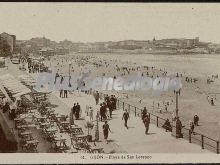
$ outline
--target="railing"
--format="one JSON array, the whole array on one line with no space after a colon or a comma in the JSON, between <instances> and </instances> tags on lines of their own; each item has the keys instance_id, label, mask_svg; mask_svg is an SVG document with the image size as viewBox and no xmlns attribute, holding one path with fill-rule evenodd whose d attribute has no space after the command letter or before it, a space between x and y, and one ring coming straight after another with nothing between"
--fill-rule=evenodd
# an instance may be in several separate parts
<instances>
[{"instance_id":1,"label":"railing","mask_svg":"<svg viewBox=\"0 0 220 165\"><path fill-rule=\"evenodd\" d=\"M182 130L183 138L188 140L190 144L191 143L194 143L200 145L202 149L207 149L216 153L219 154L219 141L211 138L205 135L198 133L197 134L194 130L194 135L189 128L182 128ZM119 99L117 99L117 109L118 109L122 108L123 110L127 109L129 113L134 113L134 116L137 117L141 117L141 112L142 114L143 106L142 108L131 105ZM154 124L158 127L162 127L166 120L156 115L149 112L148 113L150 117L150 122ZM100 93L100 97L102 98L106 95L104 93ZM176 129L174 125L172 129Z\"/></svg>"}]
</instances>

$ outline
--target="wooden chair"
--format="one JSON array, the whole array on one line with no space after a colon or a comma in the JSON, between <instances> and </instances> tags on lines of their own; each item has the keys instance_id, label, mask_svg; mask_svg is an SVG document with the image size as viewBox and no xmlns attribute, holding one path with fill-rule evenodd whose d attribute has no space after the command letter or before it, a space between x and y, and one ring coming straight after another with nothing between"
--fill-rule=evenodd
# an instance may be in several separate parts
<instances>
[{"instance_id":1,"label":"wooden chair","mask_svg":"<svg viewBox=\"0 0 220 165\"><path fill-rule=\"evenodd\" d=\"M26 150L30 152L38 152L37 149L37 147L39 143L39 141L35 140L29 140L31 141L27 141L25 145Z\"/></svg>"},{"instance_id":2,"label":"wooden chair","mask_svg":"<svg viewBox=\"0 0 220 165\"><path fill-rule=\"evenodd\" d=\"M63 151L67 150L71 148L66 145L66 140L64 139L60 140L56 140L56 139L55 137L53 141L54 147L52 148L54 148L56 152L65 152Z\"/></svg>"}]
</instances>

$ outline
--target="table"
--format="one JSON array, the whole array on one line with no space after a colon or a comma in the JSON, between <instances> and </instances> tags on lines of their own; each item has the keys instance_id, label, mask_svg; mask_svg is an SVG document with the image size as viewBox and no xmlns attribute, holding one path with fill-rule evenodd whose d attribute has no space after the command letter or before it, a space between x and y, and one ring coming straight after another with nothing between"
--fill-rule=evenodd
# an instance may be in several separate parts
<instances>
[{"instance_id":1,"label":"table","mask_svg":"<svg viewBox=\"0 0 220 165\"><path fill-rule=\"evenodd\" d=\"M25 131L23 132L22 132L19 134L23 136L27 135L31 135L33 133L30 131Z\"/></svg>"},{"instance_id":2,"label":"table","mask_svg":"<svg viewBox=\"0 0 220 165\"><path fill-rule=\"evenodd\" d=\"M75 135L76 138L80 139L87 138L87 135Z\"/></svg>"},{"instance_id":3,"label":"table","mask_svg":"<svg viewBox=\"0 0 220 165\"><path fill-rule=\"evenodd\" d=\"M51 123L45 122L47 123L40 123L40 127L44 128L51 125L49 124Z\"/></svg>"},{"instance_id":4,"label":"table","mask_svg":"<svg viewBox=\"0 0 220 165\"><path fill-rule=\"evenodd\" d=\"M37 148L39 141L34 139L35 140L28 140L26 141L26 145L25 146L27 150L36 151L37 151Z\"/></svg>"},{"instance_id":5,"label":"table","mask_svg":"<svg viewBox=\"0 0 220 165\"><path fill-rule=\"evenodd\" d=\"M16 118L14 119L15 123L15 128L17 128L17 126L23 122L25 122L24 118Z\"/></svg>"},{"instance_id":6,"label":"table","mask_svg":"<svg viewBox=\"0 0 220 165\"><path fill-rule=\"evenodd\" d=\"M45 122L47 118L46 116L38 116L36 117L37 121L38 122Z\"/></svg>"},{"instance_id":7,"label":"table","mask_svg":"<svg viewBox=\"0 0 220 165\"><path fill-rule=\"evenodd\" d=\"M104 148L95 147L91 147L91 149L90 147L91 153L104 153Z\"/></svg>"},{"instance_id":8,"label":"table","mask_svg":"<svg viewBox=\"0 0 220 165\"><path fill-rule=\"evenodd\" d=\"M68 139L61 137L57 137L53 139L55 140L53 141L58 142L64 142Z\"/></svg>"},{"instance_id":9,"label":"table","mask_svg":"<svg viewBox=\"0 0 220 165\"><path fill-rule=\"evenodd\" d=\"M67 149L68 148L66 144L66 140L68 139L61 137L55 137L53 140L53 142L55 146L54 146L57 151L61 151L61 152ZM59 145L56 143L60 142Z\"/></svg>"},{"instance_id":10,"label":"table","mask_svg":"<svg viewBox=\"0 0 220 165\"><path fill-rule=\"evenodd\" d=\"M37 112L37 109L32 109L28 110L29 113L33 113Z\"/></svg>"},{"instance_id":11,"label":"table","mask_svg":"<svg viewBox=\"0 0 220 165\"><path fill-rule=\"evenodd\" d=\"M47 131L45 132L51 133L59 131L55 128L49 128L45 130Z\"/></svg>"},{"instance_id":12,"label":"table","mask_svg":"<svg viewBox=\"0 0 220 165\"><path fill-rule=\"evenodd\" d=\"M28 125L18 125L17 128L20 130L29 128L28 127Z\"/></svg>"},{"instance_id":13,"label":"table","mask_svg":"<svg viewBox=\"0 0 220 165\"><path fill-rule=\"evenodd\" d=\"M51 109L47 110L48 115L55 115L55 110L54 109Z\"/></svg>"},{"instance_id":14,"label":"table","mask_svg":"<svg viewBox=\"0 0 220 165\"><path fill-rule=\"evenodd\" d=\"M32 133L31 131L25 131L20 133L21 138L25 141L29 139L29 140L33 140Z\"/></svg>"},{"instance_id":15,"label":"table","mask_svg":"<svg viewBox=\"0 0 220 165\"><path fill-rule=\"evenodd\" d=\"M61 126L65 128L68 127L69 127L70 123L67 121L64 121L60 122Z\"/></svg>"},{"instance_id":16,"label":"table","mask_svg":"<svg viewBox=\"0 0 220 165\"><path fill-rule=\"evenodd\" d=\"M80 128L78 125L74 124L75 125L70 125L70 128L74 128L72 129L76 128Z\"/></svg>"},{"instance_id":17,"label":"table","mask_svg":"<svg viewBox=\"0 0 220 165\"><path fill-rule=\"evenodd\" d=\"M67 121L66 121L59 122L63 125L69 125L69 122Z\"/></svg>"},{"instance_id":18,"label":"table","mask_svg":"<svg viewBox=\"0 0 220 165\"><path fill-rule=\"evenodd\" d=\"M78 127L74 127L76 128L71 128L71 132L73 136L77 135L81 135L84 134L82 128Z\"/></svg>"},{"instance_id":19,"label":"table","mask_svg":"<svg viewBox=\"0 0 220 165\"><path fill-rule=\"evenodd\" d=\"M57 120L58 119L65 118L67 117L64 115L58 115L60 114L56 115Z\"/></svg>"},{"instance_id":20,"label":"table","mask_svg":"<svg viewBox=\"0 0 220 165\"><path fill-rule=\"evenodd\" d=\"M52 109L48 109L48 112L55 112L55 110L51 108Z\"/></svg>"},{"instance_id":21,"label":"table","mask_svg":"<svg viewBox=\"0 0 220 165\"><path fill-rule=\"evenodd\" d=\"M76 149L72 148L73 149L66 150L63 152L68 153L78 153L78 151Z\"/></svg>"},{"instance_id":22,"label":"table","mask_svg":"<svg viewBox=\"0 0 220 165\"><path fill-rule=\"evenodd\" d=\"M24 116L23 118L19 117L15 118L14 117L14 121L20 121L24 119Z\"/></svg>"},{"instance_id":23,"label":"table","mask_svg":"<svg viewBox=\"0 0 220 165\"><path fill-rule=\"evenodd\" d=\"M27 140L26 143L29 144L34 144L39 143L39 141L34 139L32 140Z\"/></svg>"},{"instance_id":24,"label":"table","mask_svg":"<svg viewBox=\"0 0 220 165\"><path fill-rule=\"evenodd\" d=\"M21 136L21 133L28 129L28 125L18 125L17 127L18 131L18 135Z\"/></svg>"},{"instance_id":25,"label":"table","mask_svg":"<svg viewBox=\"0 0 220 165\"><path fill-rule=\"evenodd\" d=\"M87 142L87 135L77 135L73 137L71 137L71 144L74 145L74 141L76 146L75 148L87 148L85 147L89 146Z\"/></svg>"},{"instance_id":26,"label":"table","mask_svg":"<svg viewBox=\"0 0 220 165\"><path fill-rule=\"evenodd\" d=\"M36 116L36 119L46 119L48 117L44 116Z\"/></svg>"}]
</instances>

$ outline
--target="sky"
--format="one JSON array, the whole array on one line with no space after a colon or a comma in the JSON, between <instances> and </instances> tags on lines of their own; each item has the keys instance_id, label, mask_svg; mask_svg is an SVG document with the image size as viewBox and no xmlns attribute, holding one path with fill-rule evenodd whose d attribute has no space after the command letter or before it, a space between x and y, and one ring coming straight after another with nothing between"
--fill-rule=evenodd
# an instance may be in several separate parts
<instances>
[{"instance_id":1,"label":"sky","mask_svg":"<svg viewBox=\"0 0 220 165\"><path fill-rule=\"evenodd\" d=\"M0 32L5 32L16 35L18 40L23 40L30 39L34 37L45 37L55 41L59 41L67 39L76 42L114 41L127 40L152 40L154 36L158 39L169 38L192 38L199 37L201 41L209 42L220 43L220 4L210 3L199 3L201 4L189 3L180 4L174 3L165 3L167 4L151 3L41 3L20 3L2 3L0 5Z\"/></svg>"}]
</instances>

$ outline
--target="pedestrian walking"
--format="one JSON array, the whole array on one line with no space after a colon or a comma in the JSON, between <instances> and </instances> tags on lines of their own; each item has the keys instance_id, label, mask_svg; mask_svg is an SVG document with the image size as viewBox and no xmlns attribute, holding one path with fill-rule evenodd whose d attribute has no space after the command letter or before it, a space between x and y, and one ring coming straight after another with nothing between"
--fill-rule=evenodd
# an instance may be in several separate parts
<instances>
[{"instance_id":1,"label":"pedestrian walking","mask_svg":"<svg viewBox=\"0 0 220 165\"><path fill-rule=\"evenodd\" d=\"M122 119L123 120L125 121L124 125L128 130L127 122L129 118L129 113L127 112L127 108L123 114Z\"/></svg>"},{"instance_id":2,"label":"pedestrian walking","mask_svg":"<svg viewBox=\"0 0 220 165\"><path fill-rule=\"evenodd\" d=\"M165 107L165 111L168 112L168 109L166 104Z\"/></svg>"},{"instance_id":3,"label":"pedestrian walking","mask_svg":"<svg viewBox=\"0 0 220 165\"><path fill-rule=\"evenodd\" d=\"M111 132L109 125L107 121L106 120L104 126L103 124L103 128L104 140L105 138L107 145L108 143L108 136L109 130Z\"/></svg>"},{"instance_id":4,"label":"pedestrian walking","mask_svg":"<svg viewBox=\"0 0 220 165\"><path fill-rule=\"evenodd\" d=\"M99 101L99 93L100 92L96 91L95 96L96 105L98 105Z\"/></svg>"},{"instance_id":5,"label":"pedestrian walking","mask_svg":"<svg viewBox=\"0 0 220 165\"><path fill-rule=\"evenodd\" d=\"M89 116L91 121L93 121L93 115L94 109L93 111L92 107L89 107Z\"/></svg>"},{"instance_id":6,"label":"pedestrian walking","mask_svg":"<svg viewBox=\"0 0 220 165\"><path fill-rule=\"evenodd\" d=\"M101 121L100 112L97 108L97 117L98 121Z\"/></svg>"},{"instance_id":7,"label":"pedestrian walking","mask_svg":"<svg viewBox=\"0 0 220 165\"><path fill-rule=\"evenodd\" d=\"M81 109L79 104L78 102L75 108L75 117L77 121L79 119L80 109Z\"/></svg>"},{"instance_id":8,"label":"pedestrian walking","mask_svg":"<svg viewBox=\"0 0 220 165\"><path fill-rule=\"evenodd\" d=\"M145 133L147 136L149 129L150 119L148 115L147 114L144 118L143 122L144 122L145 129Z\"/></svg>"},{"instance_id":9,"label":"pedestrian walking","mask_svg":"<svg viewBox=\"0 0 220 165\"><path fill-rule=\"evenodd\" d=\"M142 121L144 121L144 117L145 118L147 114L147 110L145 106L142 112Z\"/></svg>"},{"instance_id":10,"label":"pedestrian walking","mask_svg":"<svg viewBox=\"0 0 220 165\"><path fill-rule=\"evenodd\" d=\"M64 98L67 98L67 95L68 91L66 90L64 90Z\"/></svg>"},{"instance_id":11,"label":"pedestrian walking","mask_svg":"<svg viewBox=\"0 0 220 165\"><path fill-rule=\"evenodd\" d=\"M63 98L63 90L61 88L60 93L60 98Z\"/></svg>"},{"instance_id":12,"label":"pedestrian walking","mask_svg":"<svg viewBox=\"0 0 220 165\"><path fill-rule=\"evenodd\" d=\"M102 105L103 109L103 119L106 120L107 119L107 115L106 117L107 113L106 114L107 110L107 106L105 102L103 102L103 107Z\"/></svg>"},{"instance_id":13,"label":"pedestrian walking","mask_svg":"<svg viewBox=\"0 0 220 165\"><path fill-rule=\"evenodd\" d=\"M100 118L102 122L104 119L104 109L102 103L100 105L100 114L101 118Z\"/></svg>"},{"instance_id":14,"label":"pedestrian walking","mask_svg":"<svg viewBox=\"0 0 220 165\"><path fill-rule=\"evenodd\" d=\"M214 106L215 105L214 102L213 98L211 98L211 105Z\"/></svg>"},{"instance_id":15,"label":"pedestrian walking","mask_svg":"<svg viewBox=\"0 0 220 165\"><path fill-rule=\"evenodd\" d=\"M114 107L112 106L114 106L112 101L111 100L108 108L109 108L109 115L111 119L112 117L112 112Z\"/></svg>"},{"instance_id":16,"label":"pedestrian walking","mask_svg":"<svg viewBox=\"0 0 220 165\"><path fill-rule=\"evenodd\" d=\"M184 127L182 124L182 123L179 118L178 116L176 119L176 138L182 138L183 136L182 131L183 126Z\"/></svg>"},{"instance_id":17,"label":"pedestrian walking","mask_svg":"<svg viewBox=\"0 0 220 165\"><path fill-rule=\"evenodd\" d=\"M190 119L189 123L190 131L191 134L195 134L194 131L194 124Z\"/></svg>"},{"instance_id":18,"label":"pedestrian walking","mask_svg":"<svg viewBox=\"0 0 220 165\"><path fill-rule=\"evenodd\" d=\"M196 114L194 117L194 125L197 126L198 126L199 118Z\"/></svg>"}]
</instances>

